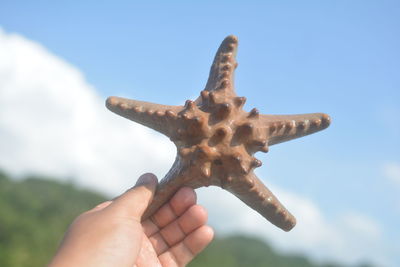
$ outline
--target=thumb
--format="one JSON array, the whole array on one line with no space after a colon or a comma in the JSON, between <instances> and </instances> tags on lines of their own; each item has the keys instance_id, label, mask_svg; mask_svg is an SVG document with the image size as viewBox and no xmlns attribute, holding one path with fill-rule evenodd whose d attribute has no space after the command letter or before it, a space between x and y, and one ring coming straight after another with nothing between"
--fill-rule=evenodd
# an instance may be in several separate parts
<instances>
[{"instance_id":1,"label":"thumb","mask_svg":"<svg viewBox=\"0 0 400 267\"><path fill-rule=\"evenodd\" d=\"M150 173L145 173L139 177L134 187L133 187L127 191L115 200L112 205L119 210L129 216L134 218L140 221L143 214L146 209L151 202L155 192L158 183L157 178L154 174Z\"/></svg>"}]
</instances>

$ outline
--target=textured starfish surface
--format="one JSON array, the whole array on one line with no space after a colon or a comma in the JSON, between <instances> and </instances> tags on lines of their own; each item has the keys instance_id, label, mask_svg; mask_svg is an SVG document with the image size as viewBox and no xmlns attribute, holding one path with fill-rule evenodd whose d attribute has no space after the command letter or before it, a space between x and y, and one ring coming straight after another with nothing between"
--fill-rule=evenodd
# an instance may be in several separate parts
<instances>
[{"instance_id":1,"label":"textured starfish surface","mask_svg":"<svg viewBox=\"0 0 400 267\"><path fill-rule=\"evenodd\" d=\"M255 107L249 112L242 110L247 98L237 96L233 90L234 70L238 67L235 59L238 43L236 36L229 36L224 39L217 52L212 65L206 87L195 101L187 100L184 106L169 106L115 97L109 97L106 102L106 106L112 111L124 117L151 128L169 137L177 147L177 155L174 163L170 170L160 182L153 202L146 212L144 218L149 217L175 193L181 186L189 186L195 188L212 185L218 186L228 190L275 225L286 231L291 229L296 225L296 220L261 181L256 176L252 170L261 166L261 162L253 156L256 151L267 152L269 146L313 133L328 127L330 123L329 115L318 113L295 115L261 115Z\"/></svg>"}]
</instances>

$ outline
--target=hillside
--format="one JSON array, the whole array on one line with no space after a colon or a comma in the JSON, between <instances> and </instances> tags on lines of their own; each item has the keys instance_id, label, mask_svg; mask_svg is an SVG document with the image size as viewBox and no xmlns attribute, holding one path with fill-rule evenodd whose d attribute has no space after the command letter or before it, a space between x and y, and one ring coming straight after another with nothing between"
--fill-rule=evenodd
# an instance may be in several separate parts
<instances>
[{"instance_id":1,"label":"hillside","mask_svg":"<svg viewBox=\"0 0 400 267\"><path fill-rule=\"evenodd\" d=\"M55 251L57 246L70 222L81 212L90 208L96 204L104 200L103 196L92 192L81 190L70 184L63 184L58 182L37 177L32 177L19 181L12 180L8 178L4 174L0 174L0 266L20 267L21 266L45 266Z\"/></svg>"},{"instance_id":2,"label":"hillside","mask_svg":"<svg viewBox=\"0 0 400 267\"><path fill-rule=\"evenodd\" d=\"M72 184L58 182L52 179L47 179L40 177L28 177L22 180L11 179L5 173L0 173L0 266L16 267L25 266L30 267L45 266L54 253L68 225L77 215L86 210L105 200L105 197L97 193L80 189ZM277 253L267 244L257 239L244 236L233 236L222 238L216 238L210 246L193 262L188 266L193 267L205 266L232 267L252 266L297 267L312 267L323 266L314 264L305 257L300 255L281 255ZM332 264L327 264L323 267L340 266Z\"/></svg>"}]
</instances>

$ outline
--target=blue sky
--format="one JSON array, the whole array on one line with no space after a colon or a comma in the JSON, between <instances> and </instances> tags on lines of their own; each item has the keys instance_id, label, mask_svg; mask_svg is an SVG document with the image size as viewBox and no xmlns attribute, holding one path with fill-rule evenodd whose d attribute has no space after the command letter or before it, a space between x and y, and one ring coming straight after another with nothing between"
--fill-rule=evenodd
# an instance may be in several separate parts
<instances>
[{"instance_id":1,"label":"blue sky","mask_svg":"<svg viewBox=\"0 0 400 267\"><path fill-rule=\"evenodd\" d=\"M340 214L355 211L375 220L382 229L383 238L390 243L393 250L399 251L400 199L400 152L400 3L395 1L204 1L193 3L178 1L137 3L133 1L70 1L60 4L50 1L2 1L0 9L0 25L5 32L17 33L44 46L47 50L79 69L86 79L103 98L114 95L167 104L182 104L186 99L196 97L205 84L214 54L225 35L234 34L239 37L238 68L236 72L236 93L247 97L246 110L256 107L263 113L288 114L315 112L326 112L332 117L332 125L321 133L272 147L269 153L257 156L264 162L257 174L273 184L306 197L317 203L328 220ZM389 252L392 262L400 263L400 258Z\"/></svg>"}]
</instances>

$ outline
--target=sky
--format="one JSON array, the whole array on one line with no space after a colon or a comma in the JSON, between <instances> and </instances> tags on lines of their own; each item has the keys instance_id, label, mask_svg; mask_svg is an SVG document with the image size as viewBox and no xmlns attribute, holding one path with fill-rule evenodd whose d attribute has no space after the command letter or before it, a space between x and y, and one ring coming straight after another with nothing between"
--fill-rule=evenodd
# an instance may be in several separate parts
<instances>
[{"instance_id":1,"label":"sky","mask_svg":"<svg viewBox=\"0 0 400 267\"><path fill-rule=\"evenodd\" d=\"M174 105L183 104L185 100L196 98L205 85L214 54L225 35L234 34L239 37L235 86L237 95L247 97L246 110L256 107L264 114L286 114L325 112L332 117L332 125L322 132L271 147L269 153L257 155L264 165L255 172L297 218L298 224L289 234L277 229L228 193L216 188L198 189L199 200L209 211L209 220L219 234L243 232L265 238L282 252L303 252L317 261L331 260L352 264L370 260L381 266L400 266L400 197L400 49L400 3L396 1L211 1L192 2L74 1L59 3L52 1L4 1L0 2L0 168L17 176L34 173L57 177L114 196L129 188L141 173L150 171L162 178L172 164L176 150L167 137L108 112L103 103L107 96L114 95L152 102Z\"/></svg>"}]
</instances>

